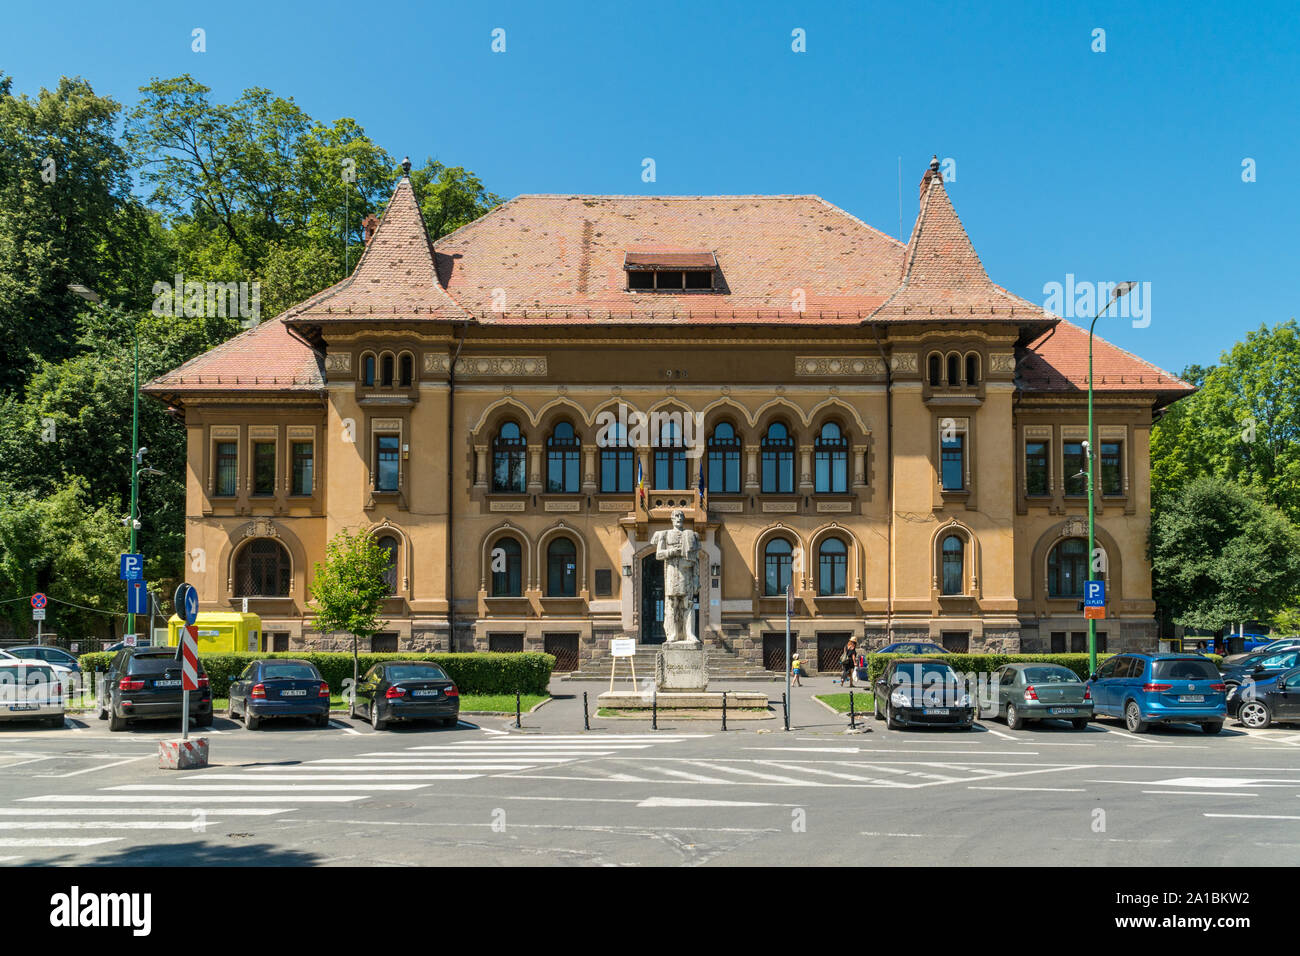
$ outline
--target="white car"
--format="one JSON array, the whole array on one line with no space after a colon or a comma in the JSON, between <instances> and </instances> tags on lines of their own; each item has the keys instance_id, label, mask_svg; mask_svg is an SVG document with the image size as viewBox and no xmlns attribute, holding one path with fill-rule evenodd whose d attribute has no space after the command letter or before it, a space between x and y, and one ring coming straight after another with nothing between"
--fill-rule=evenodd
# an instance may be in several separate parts
<instances>
[{"instance_id":1,"label":"white car","mask_svg":"<svg viewBox=\"0 0 1300 956\"><path fill-rule=\"evenodd\" d=\"M0 660L0 719L40 719L55 727L63 727L65 718L64 678L56 673L57 667L44 662L21 659L5 654Z\"/></svg>"}]
</instances>

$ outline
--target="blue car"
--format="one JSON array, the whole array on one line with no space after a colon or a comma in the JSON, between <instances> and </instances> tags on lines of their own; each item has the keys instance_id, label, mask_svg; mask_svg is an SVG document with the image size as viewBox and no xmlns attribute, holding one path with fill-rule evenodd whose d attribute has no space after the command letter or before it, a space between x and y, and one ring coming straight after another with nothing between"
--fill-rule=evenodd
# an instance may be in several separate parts
<instances>
[{"instance_id":1,"label":"blue car","mask_svg":"<svg viewBox=\"0 0 1300 956\"><path fill-rule=\"evenodd\" d=\"M1093 699L1095 715L1121 718L1131 733L1145 733L1154 723L1198 723L1205 733L1215 734L1220 731L1226 717L1226 685L1214 664L1206 658L1184 654L1134 654L1118 654L1105 661L1090 678L1087 685Z\"/></svg>"},{"instance_id":2,"label":"blue car","mask_svg":"<svg viewBox=\"0 0 1300 956\"><path fill-rule=\"evenodd\" d=\"M941 646L931 642L894 642L873 653L897 653L914 655L937 654L949 653Z\"/></svg>"},{"instance_id":3,"label":"blue car","mask_svg":"<svg viewBox=\"0 0 1300 956\"><path fill-rule=\"evenodd\" d=\"M314 665L304 660L270 658L254 660L230 686L229 695L230 716L242 715L247 730L257 730L265 718L310 717L317 726L326 726L329 720L330 688Z\"/></svg>"}]
</instances>

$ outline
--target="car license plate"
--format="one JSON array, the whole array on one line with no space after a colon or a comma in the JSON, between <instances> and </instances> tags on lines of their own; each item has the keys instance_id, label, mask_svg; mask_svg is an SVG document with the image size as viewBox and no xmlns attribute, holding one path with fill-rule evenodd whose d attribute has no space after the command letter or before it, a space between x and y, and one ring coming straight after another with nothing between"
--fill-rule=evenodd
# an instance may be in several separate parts
<instances>
[{"instance_id":1,"label":"car license plate","mask_svg":"<svg viewBox=\"0 0 1300 956\"><path fill-rule=\"evenodd\" d=\"M1179 701L1183 703L1203 703L1206 698L1202 695L1184 695L1179 697Z\"/></svg>"},{"instance_id":2,"label":"car license plate","mask_svg":"<svg viewBox=\"0 0 1300 956\"><path fill-rule=\"evenodd\" d=\"M412 696L425 697L437 696L440 692L436 689L418 689L412 691Z\"/></svg>"},{"instance_id":3,"label":"car license plate","mask_svg":"<svg viewBox=\"0 0 1300 956\"><path fill-rule=\"evenodd\" d=\"M1048 709L1050 714L1076 714L1076 708L1072 707L1052 707Z\"/></svg>"},{"instance_id":4,"label":"car license plate","mask_svg":"<svg viewBox=\"0 0 1300 956\"><path fill-rule=\"evenodd\" d=\"M924 708L922 711L923 715L950 715L950 708Z\"/></svg>"},{"instance_id":5,"label":"car license plate","mask_svg":"<svg viewBox=\"0 0 1300 956\"><path fill-rule=\"evenodd\" d=\"M10 711L31 711L40 709L38 704L16 704L9 707Z\"/></svg>"},{"instance_id":6,"label":"car license plate","mask_svg":"<svg viewBox=\"0 0 1300 956\"><path fill-rule=\"evenodd\" d=\"M298 689L296 690L285 690L281 692L281 696L292 697L306 697L307 691L303 689Z\"/></svg>"},{"instance_id":7,"label":"car license plate","mask_svg":"<svg viewBox=\"0 0 1300 956\"><path fill-rule=\"evenodd\" d=\"M182 682L180 679L163 679L159 680L154 680L154 687L177 687L181 686Z\"/></svg>"}]
</instances>

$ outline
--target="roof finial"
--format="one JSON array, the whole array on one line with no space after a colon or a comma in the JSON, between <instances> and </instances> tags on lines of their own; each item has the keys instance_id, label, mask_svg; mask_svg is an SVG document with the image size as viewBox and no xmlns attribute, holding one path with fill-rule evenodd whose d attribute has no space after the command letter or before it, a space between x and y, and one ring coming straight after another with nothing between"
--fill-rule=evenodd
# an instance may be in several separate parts
<instances>
[{"instance_id":1,"label":"roof finial","mask_svg":"<svg viewBox=\"0 0 1300 956\"><path fill-rule=\"evenodd\" d=\"M402 165L401 163L405 176L409 176L411 167L411 162L408 156L403 158Z\"/></svg>"},{"instance_id":2,"label":"roof finial","mask_svg":"<svg viewBox=\"0 0 1300 956\"><path fill-rule=\"evenodd\" d=\"M932 156L932 160L930 161L929 168L934 171L939 171L940 162L936 154Z\"/></svg>"}]
</instances>

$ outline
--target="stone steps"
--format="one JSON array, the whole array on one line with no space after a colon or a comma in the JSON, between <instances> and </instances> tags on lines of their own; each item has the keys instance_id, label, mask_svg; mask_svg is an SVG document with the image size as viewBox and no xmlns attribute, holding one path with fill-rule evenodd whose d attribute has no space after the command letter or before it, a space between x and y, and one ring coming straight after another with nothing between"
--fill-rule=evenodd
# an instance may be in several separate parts
<instances>
[{"instance_id":1,"label":"stone steps","mask_svg":"<svg viewBox=\"0 0 1300 956\"><path fill-rule=\"evenodd\" d=\"M741 658L733 652L712 645L707 647L707 669L710 682L747 681L763 682L782 680L783 675L765 670ZM582 663L578 669L563 676L563 680L608 680L610 676L611 659L608 654ZM654 676L658 648L658 644L639 648L633 659L638 679ZM618 665L618 679L625 679L631 674L624 658Z\"/></svg>"}]
</instances>

